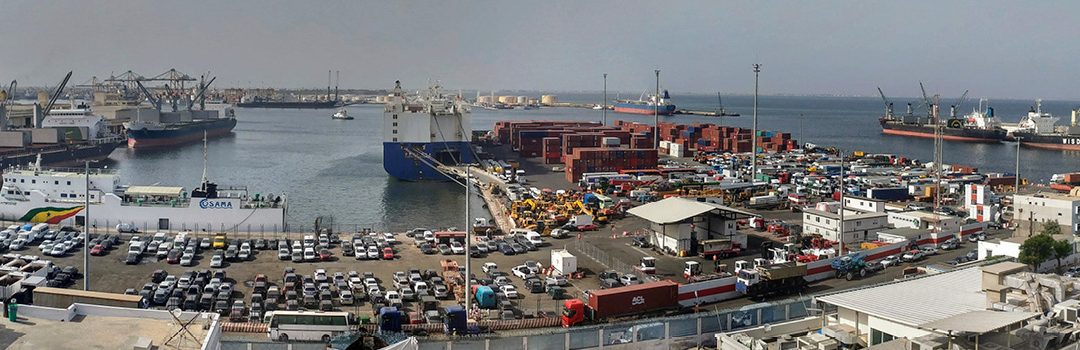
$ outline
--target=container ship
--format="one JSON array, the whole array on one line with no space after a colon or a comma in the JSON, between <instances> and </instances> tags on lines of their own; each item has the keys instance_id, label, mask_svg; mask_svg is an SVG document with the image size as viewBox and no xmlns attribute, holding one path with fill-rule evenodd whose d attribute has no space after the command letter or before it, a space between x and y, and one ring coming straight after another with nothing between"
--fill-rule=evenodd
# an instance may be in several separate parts
<instances>
[{"instance_id":1,"label":"container ship","mask_svg":"<svg viewBox=\"0 0 1080 350\"><path fill-rule=\"evenodd\" d=\"M676 110L676 106L671 101L670 95L667 90L663 90L659 99L654 95L649 95L647 100L644 95L637 100L616 100L614 107L614 112L621 113L647 115L651 115L655 114L668 116L674 114Z\"/></svg>"},{"instance_id":2,"label":"container ship","mask_svg":"<svg viewBox=\"0 0 1080 350\"><path fill-rule=\"evenodd\" d=\"M1061 119L1041 111L1041 101L1036 101L1036 105L1017 125L1017 129L1009 133L1012 138L1019 141L1023 146L1035 148L1061 150L1080 151L1080 126L1078 126L1079 109L1072 110L1070 125L1064 126L1055 125Z\"/></svg>"},{"instance_id":3,"label":"container ship","mask_svg":"<svg viewBox=\"0 0 1080 350\"><path fill-rule=\"evenodd\" d=\"M993 107L985 107L985 109L981 108L961 118L955 116L955 107L950 114L950 118L943 122L942 135L943 140L969 142L978 142L995 143L1006 139L1008 133L1001 128L994 115ZM912 114L912 108L909 103L907 111L903 116L897 116L892 113L891 103L886 106L886 114L879 119L883 134L927 138L935 138L935 118Z\"/></svg>"},{"instance_id":4,"label":"container ship","mask_svg":"<svg viewBox=\"0 0 1080 350\"><path fill-rule=\"evenodd\" d=\"M187 111L180 113L173 113L165 112L158 114L158 120L149 120L140 118L123 124L127 128L127 148L159 147L193 142L201 140L205 137L219 137L229 134L236 125L235 112L233 108L227 105L218 105L219 109L209 108L202 110Z\"/></svg>"},{"instance_id":5,"label":"container ship","mask_svg":"<svg viewBox=\"0 0 1080 350\"><path fill-rule=\"evenodd\" d=\"M392 177L405 181L446 180L450 179L436 168L440 165L454 165L476 162L476 153L471 149L470 110L468 104L459 96L452 97L443 95L438 85L434 85L418 96L412 97L406 96L398 80L384 107L383 136L383 163L385 171Z\"/></svg>"},{"instance_id":6,"label":"container ship","mask_svg":"<svg viewBox=\"0 0 1080 350\"><path fill-rule=\"evenodd\" d=\"M88 175L83 169L45 168L35 164L5 168L3 175L3 186L0 195L0 217L11 220L69 225L79 225L85 223L85 216L79 215L85 207L86 177L89 182L91 215L90 224L100 228L126 224L144 230L197 230L238 232L280 232L285 230L286 202L284 197L272 195L264 196L257 194L249 196L246 188L221 188L204 177L201 185L189 191L181 186L124 186L119 184L119 173L105 169L91 169Z\"/></svg>"}]
</instances>

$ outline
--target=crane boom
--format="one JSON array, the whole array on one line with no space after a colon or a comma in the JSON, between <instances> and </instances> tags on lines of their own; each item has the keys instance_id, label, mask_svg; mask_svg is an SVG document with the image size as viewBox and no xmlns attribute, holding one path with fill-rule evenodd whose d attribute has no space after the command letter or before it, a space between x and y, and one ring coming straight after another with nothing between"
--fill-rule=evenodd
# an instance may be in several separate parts
<instances>
[{"instance_id":1,"label":"crane boom","mask_svg":"<svg viewBox=\"0 0 1080 350\"><path fill-rule=\"evenodd\" d=\"M139 80L135 80L135 82L144 95L145 94L150 101L155 107L159 112L161 109L161 103L160 99L155 98L145 87Z\"/></svg>"},{"instance_id":2,"label":"crane boom","mask_svg":"<svg viewBox=\"0 0 1080 350\"><path fill-rule=\"evenodd\" d=\"M8 93L8 99L13 101L15 98L17 86L18 85L17 80L12 80L9 86Z\"/></svg>"},{"instance_id":3,"label":"crane boom","mask_svg":"<svg viewBox=\"0 0 1080 350\"><path fill-rule=\"evenodd\" d=\"M73 72L69 71L54 92L47 104L43 110L43 115L48 116L52 108L66 86Z\"/></svg>"},{"instance_id":4,"label":"crane boom","mask_svg":"<svg viewBox=\"0 0 1080 350\"><path fill-rule=\"evenodd\" d=\"M202 86L198 93L194 98L190 100L187 108L189 109L190 111L193 106L196 100L198 100L204 96L205 92L208 88L216 79L216 77L212 77L207 83Z\"/></svg>"},{"instance_id":5,"label":"crane boom","mask_svg":"<svg viewBox=\"0 0 1080 350\"><path fill-rule=\"evenodd\" d=\"M952 106L951 115L952 119L956 117L956 111L960 110L961 107L966 100L969 90L965 90L965 91L954 106Z\"/></svg>"},{"instance_id":6,"label":"crane boom","mask_svg":"<svg viewBox=\"0 0 1080 350\"><path fill-rule=\"evenodd\" d=\"M880 87L876 87L883 101L885 109L885 117L887 118L891 118L893 114L893 105L887 98Z\"/></svg>"}]
</instances>

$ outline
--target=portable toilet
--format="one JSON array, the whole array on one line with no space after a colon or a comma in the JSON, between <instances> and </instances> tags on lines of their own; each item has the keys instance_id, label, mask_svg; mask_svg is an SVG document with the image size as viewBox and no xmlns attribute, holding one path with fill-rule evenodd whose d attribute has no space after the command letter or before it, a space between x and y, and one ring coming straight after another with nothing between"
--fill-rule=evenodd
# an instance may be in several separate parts
<instances>
[{"instance_id":1,"label":"portable toilet","mask_svg":"<svg viewBox=\"0 0 1080 350\"><path fill-rule=\"evenodd\" d=\"M459 305L446 307L446 320L445 329L447 334L465 334L467 330L467 316L463 307Z\"/></svg>"},{"instance_id":2,"label":"portable toilet","mask_svg":"<svg viewBox=\"0 0 1080 350\"><path fill-rule=\"evenodd\" d=\"M479 286L475 292L476 296L476 300L480 308L488 309L492 309L496 307L495 293L490 286Z\"/></svg>"},{"instance_id":3,"label":"portable toilet","mask_svg":"<svg viewBox=\"0 0 1080 350\"><path fill-rule=\"evenodd\" d=\"M402 313L395 307L382 307L379 312L379 328L381 332L395 332L393 333L401 332L402 328Z\"/></svg>"}]
</instances>

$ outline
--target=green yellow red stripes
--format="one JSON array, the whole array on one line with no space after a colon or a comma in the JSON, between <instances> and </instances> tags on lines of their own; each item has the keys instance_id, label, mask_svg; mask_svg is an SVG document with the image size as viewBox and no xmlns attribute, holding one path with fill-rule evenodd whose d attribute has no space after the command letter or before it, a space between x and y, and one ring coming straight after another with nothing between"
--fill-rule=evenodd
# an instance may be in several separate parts
<instances>
[{"instance_id":1,"label":"green yellow red stripes","mask_svg":"<svg viewBox=\"0 0 1080 350\"><path fill-rule=\"evenodd\" d=\"M68 208L46 207L31 209L19 219L19 221L54 224L58 224L62 221L73 216L79 212L85 207L81 206L75 206L77 207Z\"/></svg>"}]
</instances>

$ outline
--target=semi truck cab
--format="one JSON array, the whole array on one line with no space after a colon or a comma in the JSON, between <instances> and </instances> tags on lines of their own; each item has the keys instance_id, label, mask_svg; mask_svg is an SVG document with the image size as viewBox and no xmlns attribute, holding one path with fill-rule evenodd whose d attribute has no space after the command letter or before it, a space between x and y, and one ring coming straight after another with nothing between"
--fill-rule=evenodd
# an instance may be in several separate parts
<instances>
[{"instance_id":1,"label":"semi truck cab","mask_svg":"<svg viewBox=\"0 0 1080 350\"><path fill-rule=\"evenodd\" d=\"M650 274L654 274L656 271L656 258L654 257L645 256L645 257L640 258L639 268L643 273Z\"/></svg>"},{"instance_id":2,"label":"semi truck cab","mask_svg":"<svg viewBox=\"0 0 1080 350\"><path fill-rule=\"evenodd\" d=\"M563 304L563 309L561 317L563 327L570 327L578 324L584 322L584 302L578 299L565 300Z\"/></svg>"}]
</instances>

